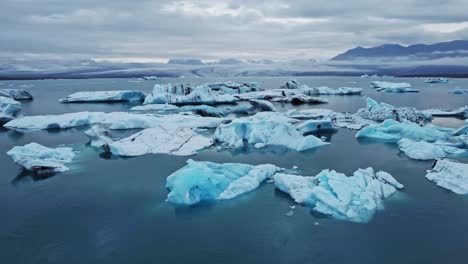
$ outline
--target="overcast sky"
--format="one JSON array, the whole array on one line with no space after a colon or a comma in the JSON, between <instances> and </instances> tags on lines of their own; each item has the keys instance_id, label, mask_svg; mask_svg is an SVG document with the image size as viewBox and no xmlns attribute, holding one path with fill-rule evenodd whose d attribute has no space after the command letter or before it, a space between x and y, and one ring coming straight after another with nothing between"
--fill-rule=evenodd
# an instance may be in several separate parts
<instances>
[{"instance_id":1,"label":"overcast sky","mask_svg":"<svg viewBox=\"0 0 468 264\"><path fill-rule=\"evenodd\" d=\"M183 1L153 0L79 0L74 1L58 0L0 0L0 58L54 58L104 59L128 61L159 61L171 58L197 58L208 60L224 58L257 59L326 59L355 46L372 46L388 43L410 44L419 43L431 43L456 39L468 39L468 0L395 0L377 1L373 0L325 1L303 0L295 1L277 0L271 1L249 0L189 0Z\"/></svg>"}]
</instances>

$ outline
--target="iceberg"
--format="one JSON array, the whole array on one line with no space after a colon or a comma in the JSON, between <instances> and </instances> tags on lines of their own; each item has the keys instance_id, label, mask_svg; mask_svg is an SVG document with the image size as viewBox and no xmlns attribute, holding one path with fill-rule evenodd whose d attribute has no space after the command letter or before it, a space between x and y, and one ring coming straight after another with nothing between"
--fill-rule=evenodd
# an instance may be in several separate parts
<instances>
[{"instance_id":1,"label":"iceberg","mask_svg":"<svg viewBox=\"0 0 468 264\"><path fill-rule=\"evenodd\" d=\"M435 163L432 169L427 172L426 177L429 180L435 182L439 186L446 189L450 190L455 193L464 195L468 193L468 164L461 163L444 159L438 159Z\"/></svg>"},{"instance_id":2,"label":"iceberg","mask_svg":"<svg viewBox=\"0 0 468 264\"><path fill-rule=\"evenodd\" d=\"M388 119L382 123L368 126L362 129L356 134L356 138L368 138L390 142L397 142L403 138L406 138L417 141L421 141L434 142L438 140L445 140L449 138L449 135L446 133L431 127L422 127L414 123L407 122L403 123L394 120Z\"/></svg>"},{"instance_id":3,"label":"iceberg","mask_svg":"<svg viewBox=\"0 0 468 264\"><path fill-rule=\"evenodd\" d=\"M166 154L182 156L194 155L197 151L210 146L214 143L213 139L201 135L188 128L183 128L176 126L169 126L161 125L151 128L145 129L127 138L110 143L104 147L114 155L125 156L139 156L147 154Z\"/></svg>"},{"instance_id":4,"label":"iceberg","mask_svg":"<svg viewBox=\"0 0 468 264\"><path fill-rule=\"evenodd\" d=\"M211 106L205 105L197 105L193 106L184 106L180 107L179 112L190 112L203 117L223 117L227 115L227 112L224 111Z\"/></svg>"},{"instance_id":5,"label":"iceberg","mask_svg":"<svg viewBox=\"0 0 468 264\"><path fill-rule=\"evenodd\" d=\"M22 108L21 103L15 100L8 97L4 97L0 96L0 124L4 124L17 117Z\"/></svg>"},{"instance_id":6,"label":"iceberg","mask_svg":"<svg viewBox=\"0 0 468 264\"><path fill-rule=\"evenodd\" d=\"M319 87L311 88L304 85L300 88L303 93L310 96L313 95L359 95L361 94L363 90L362 88L346 87L340 87L336 89L334 89L327 87Z\"/></svg>"},{"instance_id":7,"label":"iceberg","mask_svg":"<svg viewBox=\"0 0 468 264\"><path fill-rule=\"evenodd\" d=\"M203 117L192 115L185 115L179 114L165 115L135 114L123 112L113 112L109 113L97 112L78 112L59 115L52 115L30 116L18 118L11 121L3 126L11 129L31 131L46 129L63 129L96 124L101 124L108 125L110 129L125 129L148 128L155 127L162 123L166 123L179 124L188 127L196 127L213 128L224 122L226 119L209 117Z\"/></svg>"},{"instance_id":8,"label":"iceberg","mask_svg":"<svg viewBox=\"0 0 468 264\"><path fill-rule=\"evenodd\" d=\"M288 80L288 81L279 87L282 89L298 89L300 86L299 82L295 80Z\"/></svg>"},{"instance_id":9,"label":"iceberg","mask_svg":"<svg viewBox=\"0 0 468 264\"><path fill-rule=\"evenodd\" d=\"M91 141L90 145L94 147L102 147L102 146L110 143L114 141L112 139L109 131L102 127L98 125L93 125L90 129L84 132L91 140Z\"/></svg>"},{"instance_id":10,"label":"iceberg","mask_svg":"<svg viewBox=\"0 0 468 264\"><path fill-rule=\"evenodd\" d=\"M277 111L273 104L271 102L264 100L249 100L249 101L253 107L261 110L262 111L270 111L275 112Z\"/></svg>"},{"instance_id":11,"label":"iceberg","mask_svg":"<svg viewBox=\"0 0 468 264\"><path fill-rule=\"evenodd\" d=\"M335 112L331 110L327 109L322 109L316 108L318 109L310 109L298 110L294 109L289 111L284 114L287 116L296 119L319 119L330 118Z\"/></svg>"},{"instance_id":12,"label":"iceberg","mask_svg":"<svg viewBox=\"0 0 468 264\"><path fill-rule=\"evenodd\" d=\"M123 91L88 91L78 92L70 95L64 98L60 99L60 102L65 103L70 103L91 102L120 102L139 101L143 101L145 97L144 93L140 91L130 90L125 90Z\"/></svg>"},{"instance_id":13,"label":"iceberg","mask_svg":"<svg viewBox=\"0 0 468 264\"><path fill-rule=\"evenodd\" d=\"M456 94L468 94L468 89L454 89L450 91L449 92L449 93Z\"/></svg>"},{"instance_id":14,"label":"iceberg","mask_svg":"<svg viewBox=\"0 0 468 264\"><path fill-rule=\"evenodd\" d=\"M140 78L137 79L140 80L160 80L162 79L156 76L144 76Z\"/></svg>"},{"instance_id":15,"label":"iceberg","mask_svg":"<svg viewBox=\"0 0 468 264\"><path fill-rule=\"evenodd\" d=\"M433 116L434 117L450 117L465 118L465 116L468 116L468 106L463 106L465 107L460 107L459 109L451 110L434 109L430 109L422 111L424 114Z\"/></svg>"},{"instance_id":16,"label":"iceberg","mask_svg":"<svg viewBox=\"0 0 468 264\"><path fill-rule=\"evenodd\" d=\"M63 172L69 169L64 164L72 162L75 154L72 148L62 147L55 148L55 149L46 147L36 143L30 143L24 146L16 146L6 153L12 158L14 162L35 173Z\"/></svg>"},{"instance_id":17,"label":"iceberg","mask_svg":"<svg viewBox=\"0 0 468 264\"><path fill-rule=\"evenodd\" d=\"M162 85L156 84L153 89L153 92L146 96L143 104L165 104L184 105L203 104L208 105L232 103L236 102L239 99L230 94L223 93L222 91L216 91L207 86L200 86L193 88L189 85L179 84L178 85L166 84Z\"/></svg>"},{"instance_id":18,"label":"iceberg","mask_svg":"<svg viewBox=\"0 0 468 264\"><path fill-rule=\"evenodd\" d=\"M426 83L448 83L448 79L446 78L429 78L424 81Z\"/></svg>"},{"instance_id":19,"label":"iceberg","mask_svg":"<svg viewBox=\"0 0 468 264\"><path fill-rule=\"evenodd\" d=\"M216 91L220 91L226 94L237 94L251 92L255 92L259 90L259 86L257 82L238 83L230 81L225 82L211 83L210 83L202 85L202 87L204 86L208 87L212 90Z\"/></svg>"},{"instance_id":20,"label":"iceberg","mask_svg":"<svg viewBox=\"0 0 468 264\"><path fill-rule=\"evenodd\" d=\"M185 205L191 205L206 201L222 200L231 199L255 189L263 182L267 179L271 177L281 169L271 164L256 165L258 166L245 164L233 163L229 163L219 164L211 162L200 162L188 160L186 166L176 171L167 178L166 186L170 191L167 197L167 201L171 203Z\"/></svg>"},{"instance_id":21,"label":"iceberg","mask_svg":"<svg viewBox=\"0 0 468 264\"><path fill-rule=\"evenodd\" d=\"M302 123L296 127L297 129L305 134L320 132L332 132L337 130L333 125L331 119L327 118L326 119L316 120L309 120Z\"/></svg>"},{"instance_id":22,"label":"iceberg","mask_svg":"<svg viewBox=\"0 0 468 264\"><path fill-rule=\"evenodd\" d=\"M273 98L272 100L273 102L277 102L290 103L294 105L307 104L321 104L328 103L328 101L324 99L309 96L304 94L299 94L301 95L296 95L289 97L281 97Z\"/></svg>"},{"instance_id":23,"label":"iceberg","mask_svg":"<svg viewBox=\"0 0 468 264\"><path fill-rule=\"evenodd\" d=\"M259 147L269 145L280 145L298 151L302 151L322 146L329 144L316 137L311 135L304 137L301 132L296 129L292 124L285 122L268 120L258 121L254 121L246 119L236 119L229 124L221 125L215 130L214 138L218 141L225 144L230 147L241 147L245 144L243 143L254 144Z\"/></svg>"},{"instance_id":24,"label":"iceberg","mask_svg":"<svg viewBox=\"0 0 468 264\"><path fill-rule=\"evenodd\" d=\"M391 89L408 88L412 88L412 85L409 83L404 82L400 83L391 82L381 81L374 81L370 83L370 87L373 88L377 89L380 88L387 89L387 88Z\"/></svg>"},{"instance_id":25,"label":"iceberg","mask_svg":"<svg viewBox=\"0 0 468 264\"><path fill-rule=\"evenodd\" d=\"M20 89L0 89L0 97L7 97L16 100L31 100L33 99L32 95L28 92L24 90Z\"/></svg>"},{"instance_id":26,"label":"iceberg","mask_svg":"<svg viewBox=\"0 0 468 264\"><path fill-rule=\"evenodd\" d=\"M410 107L401 107L397 108L391 105L384 103L380 103L368 97L367 96L366 101L367 106L358 110L356 114L361 117L365 119L371 120L377 122L381 122L387 119L393 119L397 121L408 121L418 123L431 119L431 115L423 111L419 111L414 108Z\"/></svg>"},{"instance_id":27,"label":"iceberg","mask_svg":"<svg viewBox=\"0 0 468 264\"><path fill-rule=\"evenodd\" d=\"M467 150L441 144L425 142L423 141L414 141L406 138L402 138L398 143L399 149L406 154L409 158L417 160L426 160L443 158L448 157L455 157L468 156L468 152Z\"/></svg>"},{"instance_id":28,"label":"iceberg","mask_svg":"<svg viewBox=\"0 0 468 264\"><path fill-rule=\"evenodd\" d=\"M370 221L376 210L383 208L383 200L394 194L397 190L405 187L387 173L382 171L375 173L372 168L356 170L353 175L349 177L344 174L331 170L324 170L314 177L307 177L282 173L278 173L273 176L276 188L290 195L297 203L305 205L320 213L331 216L337 219L364 223Z\"/></svg>"}]
</instances>

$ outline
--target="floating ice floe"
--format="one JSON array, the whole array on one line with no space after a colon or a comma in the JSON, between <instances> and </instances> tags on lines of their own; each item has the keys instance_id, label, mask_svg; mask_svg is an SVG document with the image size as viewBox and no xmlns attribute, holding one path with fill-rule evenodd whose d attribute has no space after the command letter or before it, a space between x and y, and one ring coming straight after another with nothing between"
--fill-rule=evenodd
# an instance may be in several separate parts
<instances>
[{"instance_id":1,"label":"floating ice floe","mask_svg":"<svg viewBox=\"0 0 468 264\"><path fill-rule=\"evenodd\" d=\"M383 123L379 124L371 125L363 128L356 134L356 138L367 138L386 141L389 142L397 142L403 138L406 138L417 141L421 141L434 142L438 140L445 140L449 138L449 134L435 128L427 127L422 127L414 123L408 122L403 123L390 119L386 119Z\"/></svg>"},{"instance_id":2,"label":"floating ice floe","mask_svg":"<svg viewBox=\"0 0 468 264\"><path fill-rule=\"evenodd\" d=\"M341 128L346 128L354 130L359 130L370 125L372 125L376 124L376 122L372 120L366 119L356 114L344 113L334 113L331 117L334 126Z\"/></svg>"},{"instance_id":3,"label":"floating ice floe","mask_svg":"<svg viewBox=\"0 0 468 264\"><path fill-rule=\"evenodd\" d=\"M429 180L435 182L439 186L446 189L450 190L458 194L468 194L468 164L461 163L444 159L436 161L432 169L427 172L426 177Z\"/></svg>"},{"instance_id":4,"label":"floating ice floe","mask_svg":"<svg viewBox=\"0 0 468 264\"><path fill-rule=\"evenodd\" d=\"M74 159L75 154L72 148L62 147L55 148L55 149L46 147L36 143L30 143L24 146L16 146L6 153L13 159L14 162L35 173L63 172L69 169L64 164L69 163Z\"/></svg>"},{"instance_id":5,"label":"floating ice floe","mask_svg":"<svg viewBox=\"0 0 468 264\"><path fill-rule=\"evenodd\" d=\"M84 132L91 140L91 141L90 145L94 147L100 147L106 144L113 142L113 140L111 137L110 132L106 129L98 125L93 125L90 129Z\"/></svg>"},{"instance_id":6,"label":"floating ice floe","mask_svg":"<svg viewBox=\"0 0 468 264\"><path fill-rule=\"evenodd\" d=\"M169 84L162 84L164 85L156 84L154 87L152 92L144 99L144 104L163 104L186 105L201 104L210 105L228 103L235 103L238 99L231 94L218 90L214 90L205 85L195 87L195 88L189 85L179 84L175 85Z\"/></svg>"},{"instance_id":7,"label":"floating ice floe","mask_svg":"<svg viewBox=\"0 0 468 264\"><path fill-rule=\"evenodd\" d=\"M450 91L449 92L449 93L456 94L468 94L468 89L454 89Z\"/></svg>"},{"instance_id":8,"label":"floating ice floe","mask_svg":"<svg viewBox=\"0 0 468 264\"><path fill-rule=\"evenodd\" d=\"M21 103L13 99L8 97L4 97L0 96L0 125L8 122L13 119L17 117L22 108Z\"/></svg>"},{"instance_id":9,"label":"floating ice floe","mask_svg":"<svg viewBox=\"0 0 468 264\"><path fill-rule=\"evenodd\" d=\"M399 83L380 81L373 81L375 82L371 82L370 87L374 88L378 91L393 93L415 92L419 92L419 90L415 89L413 89L411 84L403 82L404 83Z\"/></svg>"},{"instance_id":10,"label":"floating ice floe","mask_svg":"<svg viewBox=\"0 0 468 264\"><path fill-rule=\"evenodd\" d=\"M183 106L179 108L179 112L190 112L203 117L223 117L227 115L228 113L220 109L211 106L205 105L197 105L193 106Z\"/></svg>"},{"instance_id":11,"label":"floating ice floe","mask_svg":"<svg viewBox=\"0 0 468 264\"><path fill-rule=\"evenodd\" d=\"M460 149L455 147L442 144L425 142L426 141L414 141L410 139L404 138L398 142L399 149L405 153L409 158L419 160L426 160L442 158L449 157L455 157L468 156L468 150Z\"/></svg>"},{"instance_id":12,"label":"floating ice floe","mask_svg":"<svg viewBox=\"0 0 468 264\"><path fill-rule=\"evenodd\" d=\"M412 107L401 107L397 108L392 105L387 104L382 102L380 103L368 97L366 99L366 108L359 109L356 114L362 118L378 122L381 122L387 119L393 119L397 121L403 121L405 120L413 122L418 123L431 119L431 115L423 111L419 111Z\"/></svg>"},{"instance_id":13,"label":"floating ice floe","mask_svg":"<svg viewBox=\"0 0 468 264\"><path fill-rule=\"evenodd\" d=\"M426 83L448 83L448 79L446 78L429 78L424 81Z\"/></svg>"},{"instance_id":14,"label":"floating ice floe","mask_svg":"<svg viewBox=\"0 0 468 264\"><path fill-rule=\"evenodd\" d=\"M191 205L206 201L222 200L231 199L255 189L263 182L282 169L270 164L265 164L256 166L252 165L235 163L229 163L219 164L211 162L197 162L189 159L186 166L176 171L167 178L166 186L170 191L167 197L167 201L176 204L187 205Z\"/></svg>"},{"instance_id":15,"label":"floating ice floe","mask_svg":"<svg viewBox=\"0 0 468 264\"><path fill-rule=\"evenodd\" d=\"M182 156L194 155L197 151L210 146L214 143L213 139L201 135L189 128L174 126L169 126L161 125L151 128L145 129L127 138L110 143L105 147L113 154L123 156L139 156L147 154L168 154Z\"/></svg>"},{"instance_id":16,"label":"floating ice floe","mask_svg":"<svg viewBox=\"0 0 468 264\"><path fill-rule=\"evenodd\" d=\"M292 109L285 113L284 114L289 117L296 119L317 119L330 118L335 112L331 110L327 109L308 109L300 110Z\"/></svg>"},{"instance_id":17,"label":"floating ice floe","mask_svg":"<svg viewBox=\"0 0 468 264\"><path fill-rule=\"evenodd\" d=\"M249 100L249 101L253 107L261 110L262 111L271 111L275 112L277 111L273 104L271 102L264 100Z\"/></svg>"},{"instance_id":18,"label":"floating ice floe","mask_svg":"<svg viewBox=\"0 0 468 264\"><path fill-rule=\"evenodd\" d=\"M140 80L160 80L162 79L156 76L144 76L140 78L137 79Z\"/></svg>"},{"instance_id":19,"label":"floating ice floe","mask_svg":"<svg viewBox=\"0 0 468 264\"><path fill-rule=\"evenodd\" d=\"M32 95L28 92L24 90L20 89L0 89L0 97L8 97L17 100L31 100L33 99Z\"/></svg>"},{"instance_id":20,"label":"floating ice floe","mask_svg":"<svg viewBox=\"0 0 468 264\"><path fill-rule=\"evenodd\" d=\"M290 195L296 202L310 207L315 211L331 216L338 219L356 222L368 222L373 216L376 210L383 208L383 200L404 187L388 173L380 171L375 174L372 168L367 169L359 169L350 177L332 170L324 170L314 177L307 177L280 173L274 174L275 185L278 189Z\"/></svg>"},{"instance_id":21,"label":"floating ice floe","mask_svg":"<svg viewBox=\"0 0 468 264\"><path fill-rule=\"evenodd\" d=\"M360 94L364 90L361 88L346 87L342 87L335 89L334 89L327 87L314 87L312 88L306 85L301 84L295 80L290 80L285 83L286 84L281 85L280 89L294 89L299 90L304 94L309 96L318 95L356 95Z\"/></svg>"},{"instance_id":22,"label":"floating ice floe","mask_svg":"<svg viewBox=\"0 0 468 264\"><path fill-rule=\"evenodd\" d=\"M309 120L302 123L296 127L297 129L305 134L320 132L332 132L337 130L333 125L331 120L328 118L324 119L316 120Z\"/></svg>"},{"instance_id":23,"label":"floating ice floe","mask_svg":"<svg viewBox=\"0 0 468 264\"><path fill-rule=\"evenodd\" d=\"M272 101L277 102L290 103L294 105L307 104L321 104L328 103L328 100L323 99L315 97L313 97L303 94L299 94L301 95L296 95L289 97L283 97L273 98Z\"/></svg>"},{"instance_id":24,"label":"floating ice floe","mask_svg":"<svg viewBox=\"0 0 468 264\"><path fill-rule=\"evenodd\" d=\"M280 145L297 151L301 151L326 145L329 144L312 135L304 137L301 132L296 129L293 125L283 120L262 120L262 121L245 118L234 119L230 124L221 125L217 128L214 135L216 140L230 147L241 147L246 143L251 144L255 144L256 147L262 147L268 145Z\"/></svg>"},{"instance_id":25,"label":"floating ice floe","mask_svg":"<svg viewBox=\"0 0 468 264\"><path fill-rule=\"evenodd\" d=\"M153 112L160 113L173 112L178 110L180 108L179 107L174 105L168 104L147 104L149 105L144 105L132 107L130 110L130 111L139 112Z\"/></svg>"},{"instance_id":26,"label":"floating ice floe","mask_svg":"<svg viewBox=\"0 0 468 264\"><path fill-rule=\"evenodd\" d=\"M143 92L139 91L129 90L125 90L121 91L88 91L78 92L70 95L60 100L60 102L65 103L93 102L121 102L136 101L140 101L144 100L145 96Z\"/></svg>"},{"instance_id":27,"label":"floating ice floe","mask_svg":"<svg viewBox=\"0 0 468 264\"><path fill-rule=\"evenodd\" d=\"M5 127L20 130L26 130L59 129L63 129L87 125L100 124L108 125L110 129L125 129L148 128L155 127L162 123L176 123L185 125L187 127L196 127L213 128L226 121L221 118L203 117L192 115L182 115L180 114L166 115L135 114L123 112L113 112L109 113L97 112L78 112L76 113L70 113L59 115L52 115L30 116L18 118L11 121L4 125Z\"/></svg>"},{"instance_id":28,"label":"floating ice floe","mask_svg":"<svg viewBox=\"0 0 468 264\"><path fill-rule=\"evenodd\" d=\"M430 109L422 111L425 114L430 115L434 117L454 117L463 118L466 116L468 116L468 106L463 106L465 107L460 107L459 109L451 110L434 109Z\"/></svg>"},{"instance_id":29,"label":"floating ice floe","mask_svg":"<svg viewBox=\"0 0 468 264\"><path fill-rule=\"evenodd\" d=\"M238 83L230 81L225 82L211 83L210 83L202 85L203 86L209 87L211 89L215 91L220 91L227 94L237 94L250 92L254 92L259 90L259 86L257 82Z\"/></svg>"}]
</instances>

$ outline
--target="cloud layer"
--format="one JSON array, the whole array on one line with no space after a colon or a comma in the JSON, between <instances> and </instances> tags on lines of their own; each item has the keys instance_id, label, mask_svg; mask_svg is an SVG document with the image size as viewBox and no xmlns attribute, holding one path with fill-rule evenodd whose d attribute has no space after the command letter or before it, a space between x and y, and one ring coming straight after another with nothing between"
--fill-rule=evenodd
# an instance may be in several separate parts
<instances>
[{"instance_id":1,"label":"cloud layer","mask_svg":"<svg viewBox=\"0 0 468 264\"><path fill-rule=\"evenodd\" d=\"M87 0L73 1L51 0L2 0L0 4L0 59L57 58L80 59L88 58L133 61L163 61L169 58L184 58L191 57L209 60L224 58L257 59L277 59L284 60L309 58L326 59L355 46L372 46L388 43L410 44L417 43L431 43L456 39L468 39L468 0L408 0L380 1L360 0L346 1L298 0L294 1L278 0L267 1L261 0L187 0L181 1L155 0Z\"/></svg>"}]
</instances>

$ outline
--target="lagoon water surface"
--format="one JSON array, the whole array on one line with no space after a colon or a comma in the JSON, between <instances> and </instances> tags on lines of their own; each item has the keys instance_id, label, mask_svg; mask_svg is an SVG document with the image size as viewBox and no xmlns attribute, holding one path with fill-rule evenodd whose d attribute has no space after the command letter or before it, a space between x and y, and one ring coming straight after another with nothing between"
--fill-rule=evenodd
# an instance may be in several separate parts
<instances>
[{"instance_id":1,"label":"lagoon water surface","mask_svg":"<svg viewBox=\"0 0 468 264\"><path fill-rule=\"evenodd\" d=\"M230 150L207 149L194 156L184 157L161 155L149 155L133 158L123 158L106 155L88 145L88 139L83 133L87 127L57 131L19 132L2 128L0 136L0 263L7 263L209 263L459 263L464 263L468 258L468 198L438 187L424 177L433 162L409 160L395 145L354 139L356 131L342 129L331 135L327 135L331 145L309 151L299 152L271 147L261 149L249 148ZM337 220L315 213L306 207L297 206L293 216L285 216L294 202L286 195L276 190L273 184L264 184L259 189L231 200L186 207L176 206L165 202L167 191L165 187L166 177L183 166L189 158L200 161L235 162L254 164L270 163L284 168L299 167L302 175L315 175L323 169L331 169L351 175L356 169L371 167L391 173L406 188L384 201L385 209L378 212L369 223L361 224ZM126 111L136 104L112 103L60 104L59 99L76 91L96 90L139 89L149 93L155 83L190 83L197 84L230 80L237 81L256 81L265 89L278 88L287 78L187 78L156 81L134 82L130 79L53 80L21 81L1 81L0 88L22 88L32 93L35 100L23 103L23 113L30 115L57 114L82 111ZM436 108L454 109L468 104L468 95L454 95L447 92L453 88L468 88L468 79L451 79L448 84L427 84L420 78L392 78L388 80L409 82L422 92L401 94L381 93L369 88L370 79L351 77L303 77L295 79L310 86L327 86L334 88L345 86L364 88L363 96L324 96L330 103L322 105L301 105L299 109L320 108L353 112L365 106L364 95L397 106L412 106L419 109ZM68 145L80 151L70 171L42 178L26 173L5 154L11 147L36 142L49 147ZM436 124L454 127L462 126L463 120L449 118L433 120ZM279 111L293 106L277 104ZM468 159L458 159L466 163Z\"/></svg>"}]
</instances>

